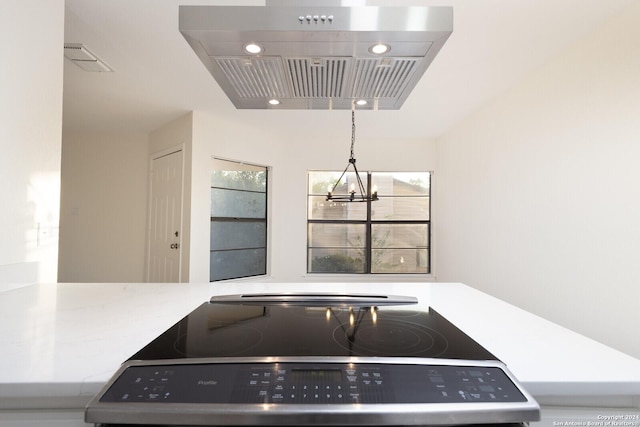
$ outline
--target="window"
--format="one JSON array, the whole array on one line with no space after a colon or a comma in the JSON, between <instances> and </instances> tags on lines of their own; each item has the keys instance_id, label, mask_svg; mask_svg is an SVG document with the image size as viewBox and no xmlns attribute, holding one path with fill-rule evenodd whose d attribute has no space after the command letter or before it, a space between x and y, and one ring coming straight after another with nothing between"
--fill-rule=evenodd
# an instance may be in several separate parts
<instances>
[{"instance_id":1,"label":"window","mask_svg":"<svg viewBox=\"0 0 640 427\"><path fill-rule=\"evenodd\" d=\"M214 168L211 180L211 217L210 240L210 282L266 274L267 244L267 168L238 162L213 159Z\"/></svg>"},{"instance_id":2,"label":"window","mask_svg":"<svg viewBox=\"0 0 640 427\"><path fill-rule=\"evenodd\" d=\"M310 171L308 176L307 259L307 273L315 273L430 274L430 172L371 172L361 176L366 189L370 183L377 187L379 200L371 202L334 202L326 200L327 191L334 185L342 172ZM346 194L352 182L356 182L355 173L347 173L333 194Z\"/></svg>"}]
</instances>

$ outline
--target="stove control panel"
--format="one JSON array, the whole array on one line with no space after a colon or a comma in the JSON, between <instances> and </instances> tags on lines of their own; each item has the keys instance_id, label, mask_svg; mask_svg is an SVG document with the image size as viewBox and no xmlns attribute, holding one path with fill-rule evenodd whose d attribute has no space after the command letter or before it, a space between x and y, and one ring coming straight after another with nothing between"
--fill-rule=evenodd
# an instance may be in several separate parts
<instances>
[{"instance_id":1,"label":"stove control panel","mask_svg":"<svg viewBox=\"0 0 640 427\"><path fill-rule=\"evenodd\" d=\"M525 402L528 400L500 366L488 366L369 363L308 363L286 362L282 363L194 363L169 365L134 365L126 367L100 398L100 402L142 402L230 404L375 404L494 402Z\"/></svg>"}]
</instances>

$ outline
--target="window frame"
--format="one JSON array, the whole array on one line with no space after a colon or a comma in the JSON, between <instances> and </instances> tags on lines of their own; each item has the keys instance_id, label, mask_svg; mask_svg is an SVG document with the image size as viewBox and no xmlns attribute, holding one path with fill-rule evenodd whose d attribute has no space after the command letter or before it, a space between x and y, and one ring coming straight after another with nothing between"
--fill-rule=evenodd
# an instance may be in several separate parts
<instances>
[{"instance_id":1,"label":"window frame","mask_svg":"<svg viewBox=\"0 0 640 427\"><path fill-rule=\"evenodd\" d=\"M433 270L432 265L432 208L432 185L433 171L367 171L361 174L366 176L367 187L371 189L372 177L377 174L392 173L402 173L411 172L428 174L428 193L425 197L429 199L428 206L428 220L406 220L372 219L372 205L379 201L353 202L344 203L362 203L366 205L366 219L310 219L310 198L319 196L319 194L311 192L309 182L311 174L315 172L323 172L340 173L340 171L310 170L307 173L307 234L306 257L306 274L313 275L361 275L382 276L387 275L430 276ZM354 272L338 271L334 272L316 271L311 271L311 254L314 247L310 245L311 238L310 231L310 224L338 224L345 225L350 224L363 225L365 230L364 267L364 272ZM373 229L375 225L425 225L427 230L426 242L427 266L426 272L373 272L373 254L376 249L373 245ZM380 194L380 198L387 198L416 197L399 195L389 196ZM392 248L396 249L415 249L413 248ZM320 245L314 248L322 248Z\"/></svg>"},{"instance_id":2,"label":"window frame","mask_svg":"<svg viewBox=\"0 0 640 427\"><path fill-rule=\"evenodd\" d=\"M264 194L264 217L258 217L213 216L213 212L210 212L210 238L213 231L212 223L216 222L219 224L229 223L230 224L255 223L260 223L264 224L264 234L262 238L264 242L264 246L236 248L232 249L213 249L210 241L209 247L210 261L212 252L232 252L252 250L264 250L264 267L260 273L221 278L212 280L212 267L210 263L209 268L209 283L265 276L269 273L269 229L270 185L269 181L270 175L270 167L247 162L220 158L212 156L212 160L214 164L212 168L212 174L217 170L214 162L221 162L234 163L240 165L264 169L265 179L265 183L264 192L256 190L217 186L210 182L210 191L214 189L244 193L249 193ZM212 211L213 207L209 209Z\"/></svg>"}]
</instances>

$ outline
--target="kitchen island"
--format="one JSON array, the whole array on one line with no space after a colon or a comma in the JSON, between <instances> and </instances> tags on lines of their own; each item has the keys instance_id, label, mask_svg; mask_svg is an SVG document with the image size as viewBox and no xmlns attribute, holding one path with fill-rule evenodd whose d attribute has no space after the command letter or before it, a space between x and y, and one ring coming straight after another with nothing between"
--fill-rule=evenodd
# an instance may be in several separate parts
<instances>
[{"instance_id":1,"label":"kitchen island","mask_svg":"<svg viewBox=\"0 0 640 427\"><path fill-rule=\"evenodd\" d=\"M416 296L420 309L433 308L504 362L527 390L536 398L543 408L541 426L576 425L580 423L613 427L640 427L640 361L460 283L297 283L237 282L221 284L50 284L28 286L0 293L0 338L2 342L0 381L0 426L46 425L51 426L82 426L83 407L106 382L122 363L142 347L213 295L276 292L325 292L372 293Z\"/></svg>"}]
</instances>

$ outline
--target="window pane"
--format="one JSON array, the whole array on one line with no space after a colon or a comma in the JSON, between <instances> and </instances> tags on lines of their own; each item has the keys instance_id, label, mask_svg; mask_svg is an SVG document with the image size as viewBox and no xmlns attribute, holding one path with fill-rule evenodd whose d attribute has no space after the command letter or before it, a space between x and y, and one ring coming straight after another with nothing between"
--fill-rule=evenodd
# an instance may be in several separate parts
<instances>
[{"instance_id":1,"label":"window pane","mask_svg":"<svg viewBox=\"0 0 640 427\"><path fill-rule=\"evenodd\" d=\"M386 173L376 172L372 174L372 186L377 186L379 196L428 196L430 193L430 172L398 172Z\"/></svg>"},{"instance_id":2,"label":"window pane","mask_svg":"<svg viewBox=\"0 0 640 427\"><path fill-rule=\"evenodd\" d=\"M312 223L308 225L308 246L315 248L321 247L346 248L364 248L366 244L365 239L366 228L364 224L338 224Z\"/></svg>"},{"instance_id":3,"label":"window pane","mask_svg":"<svg viewBox=\"0 0 640 427\"><path fill-rule=\"evenodd\" d=\"M211 217L249 218L266 218L266 193L260 193L232 190L211 188Z\"/></svg>"},{"instance_id":4,"label":"window pane","mask_svg":"<svg viewBox=\"0 0 640 427\"><path fill-rule=\"evenodd\" d=\"M326 196L309 196L308 219L329 220L351 220L362 221L366 220L366 214L367 208L366 203L356 202L344 202L326 201Z\"/></svg>"},{"instance_id":5,"label":"window pane","mask_svg":"<svg viewBox=\"0 0 640 427\"><path fill-rule=\"evenodd\" d=\"M374 249L372 252L372 273L429 273L428 249Z\"/></svg>"},{"instance_id":6,"label":"window pane","mask_svg":"<svg viewBox=\"0 0 640 427\"><path fill-rule=\"evenodd\" d=\"M266 246L266 224L264 221L258 222L248 222L244 221L240 222L226 221L211 221L210 246L211 250L243 249L244 248L258 248Z\"/></svg>"},{"instance_id":7,"label":"window pane","mask_svg":"<svg viewBox=\"0 0 640 427\"><path fill-rule=\"evenodd\" d=\"M266 266L267 188L268 171L266 167L212 158L211 192L210 265L210 281L214 281L266 274Z\"/></svg>"},{"instance_id":8,"label":"window pane","mask_svg":"<svg viewBox=\"0 0 640 427\"><path fill-rule=\"evenodd\" d=\"M308 254L308 272L313 273L364 273L364 257L363 249L315 249L311 248Z\"/></svg>"},{"instance_id":9,"label":"window pane","mask_svg":"<svg viewBox=\"0 0 640 427\"><path fill-rule=\"evenodd\" d=\"M429 224L372 224L372 247L380 249L393 248L418 248L422 249L428 247L429 237Z\"/></svg>"},{"instance_id":10,"label":"window pane","mask_svg":"<svg viewBox=\"0 0 640 427\"><path fill-rule=\"evenodd\" d=\"M353 183L356 199L360 192L354 172L343 176L341 171L308 172L308 273L420 273L425 274L430 272L430 194L431 172L372 172L362 174L364 188L367 189L367 179L371 180L371 186L379 200L367 202L353 202L335 200L341 197L348 197ZM327 200L329 190L332 198Z\"/></svg>"},{"instance_id":11,"label":"window pane","mask_svg":"<svg viewBox=\"0 0 640 427\"><path fill-rule=\"evenodd\" d=\"M249 250L215 251L210 252L210 281L215 281L233 278L260 275L266 274L266 251L263 249L253 249Z\"/></svg>"},{"instance_id":12,"label":"window pane","mask_svg":"<svg viewBox=\"0 0 640 427\"><path fill-rule=\"evenodd\" d=\"M211 177L211 186L215 187L266 192L267 172L267 168L262 166L258 166L237 162L213 159L214 170Z\"/></svg>"},{"instance_id":13,"label":"window pane","mask_svg":"<svg viewBox=\"0 0 640 427\"><path fill-rule=\"evenodd\" d=\"M378 201L372 202L372 208L371 216L372 220L387 220L391 221L414 220L421 220L425 221L429 220L430 208L430 197L380 197Z\"/></svg>"},{"instance_id":14,"label":"window pane","mask_svg":"<svg viewBox=\"0 0 640 427\"><path fill-rule=\"evenodd\" d=\"M326 196L329 190L332 189L342 174L342 172L333 171L316 171L308 173L308 193L311 195L322 195ZM333 195L348 195L349 191L354 190L359 194L359 187L355 172L346 172L341 181L333 191ZM365 194L367 187L367 174L360 174Z\"/></svg>"}]
</instances>

